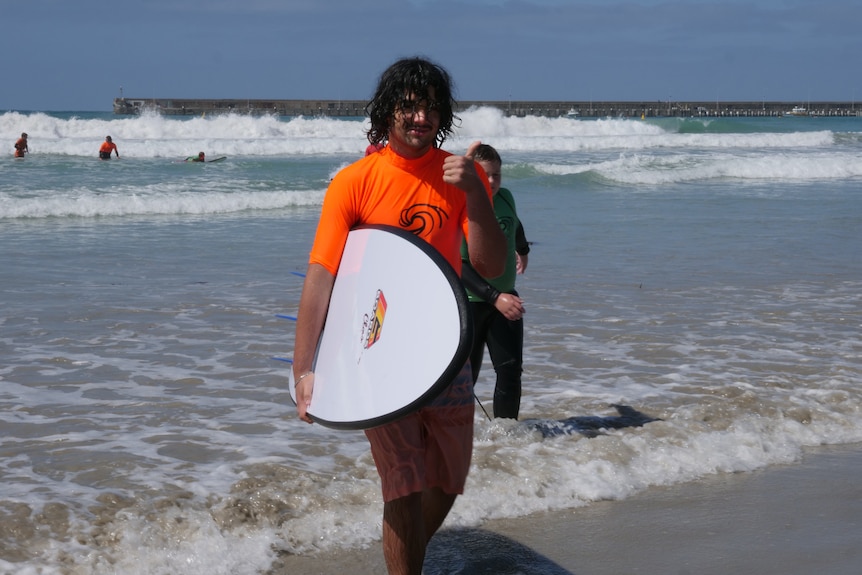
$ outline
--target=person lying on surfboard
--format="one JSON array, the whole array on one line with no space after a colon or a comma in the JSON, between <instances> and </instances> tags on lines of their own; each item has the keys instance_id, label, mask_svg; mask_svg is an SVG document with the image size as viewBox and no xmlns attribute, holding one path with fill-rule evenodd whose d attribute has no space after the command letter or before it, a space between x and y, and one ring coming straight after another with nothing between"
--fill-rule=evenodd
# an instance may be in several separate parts
<instances>
[{"instance_id":1,"label":"person lying on surfboard","mask_svg":"<svg viewBox=\"0 0 862 575\"><path fill-rule=\"evenodd\" d=\"M461 269L460 242L467 235L471 265L484 277L496 277L504 271L507 243L493 212L489 180L471 157L479 142L472 144L463 157L439 149L453 130L455 104L448 71L420 57L399 60L384 71L366 111L370 117L369 144L387 144L340 171L331 182L325 196L297 314L293 367L298 418L309 423L314 383L313 361L348 232L359 224L380 224L403 228L435 247L457 272ZM471 372L469 360L446 388L427 405L392 422L365 431L380 478L384 501L382 545L389 574L420 575L428 542L442 524L458 494L463 492L472 454L474 410Z\"/></svg>"},{"instance_id":2,"label":"person lying on surfboard","mask_svg":"<svg viewBox=\"0 0 862 575\"><path fill-rule=\"evenodd\" d=\"M186 162L204 162L206 161L205 157L205 153L202 151L196 156L190 156L185 159Z\"/></svg>"}]
</instances>

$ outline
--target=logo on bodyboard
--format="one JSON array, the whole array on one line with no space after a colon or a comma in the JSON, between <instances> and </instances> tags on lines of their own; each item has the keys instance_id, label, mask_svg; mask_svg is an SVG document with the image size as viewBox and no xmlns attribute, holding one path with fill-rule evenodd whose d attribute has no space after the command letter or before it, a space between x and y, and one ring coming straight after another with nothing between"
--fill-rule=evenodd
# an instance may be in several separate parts
<instances>
[{"instance_id":1,"label":"logo on bodyboard","mask_svg":"<svg viewBox=\"0 0 862 575\"><path fill-rule=\"evenodd\" d=\"M383 291L378 289L376 293L374 304L371 314L366 314L364 317L362 333L362 349L370 349L381 337L383 324L385 317L387 307L387 303Z\"/></svg>"}]
</instances>

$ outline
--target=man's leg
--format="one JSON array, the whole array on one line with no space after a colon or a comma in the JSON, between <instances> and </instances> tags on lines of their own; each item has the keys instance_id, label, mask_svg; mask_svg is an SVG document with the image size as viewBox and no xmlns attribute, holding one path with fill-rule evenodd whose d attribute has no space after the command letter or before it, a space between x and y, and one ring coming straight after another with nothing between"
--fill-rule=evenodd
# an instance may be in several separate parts
<instances>
[{"instance_id":1,"label":"man's leg","mask_svg":"<svg viewBox=\"0 0 862 575\"><path fill-rule=\"evenodd\" d=\"M383 485L384 504L383 519L383 549L389 575L420 575L428 541L442 524L457 496L445 493L459 493L463 490L470 464L473 444L472 439L474 413L471 371L468 361L449 387L428 406L415 414L386 425L366 431ZM405 462L413 459L418 474L416 479L405 480ZM410 417L423 419L424 432L414 433L420 427L406 421ZM423 451L422 462L405 455L416 448ZM403 490L417 490L399 498L395 485L400 485ZM423 488L420 483L436 486ZM424 476L423 482L414 480Z\"/></svg>"},{"instance_id":2,"label":"man's leg","mask_svg":"<svg viewBox=\"0 0 862 575\"><path fill-rule=\"evenodd\" d=\"M457 495L445 493L438 488L433 488L425 491L422 498L422 509L426 539L426 545L431 539L440 527L451 509Z\"/></svg>"},{"instance_id":3,"label":"man's leg","mask_svg":"<svg viewBox=\"0 0 862 575\"><path fill-rule=\"evenodd\" d=\"M384 557L389 575L421 575L426 542L422 517L422 493L414 493L406 496L384 503L382 540Z\"/></svg>"},{"instance_id":4,"label":"man's leg","mask_svg":"<svg viewBox=\"0 0 862 575\"><path fill-rule=\"evenodd\" d=\"M384 503L383 535L383 550L389 575L421 575L427 544L442 524L457 496L448 494L436 487L421 493L416 493Z\"/></svg>"}]
</instances>

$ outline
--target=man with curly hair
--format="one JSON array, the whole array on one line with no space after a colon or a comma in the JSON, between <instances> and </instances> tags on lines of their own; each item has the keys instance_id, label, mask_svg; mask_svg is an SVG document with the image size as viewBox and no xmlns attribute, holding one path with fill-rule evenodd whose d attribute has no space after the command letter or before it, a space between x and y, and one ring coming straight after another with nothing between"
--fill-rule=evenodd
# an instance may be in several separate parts
<instances>
[{"instance_id":1,"label":"man with curly hair","mask_svg":"<svg viewBox=\"0 0 862 575\"><path fill-rule=\"evenodd\" d=\"M307 413L314 387L313 356L327 313L330 296L348 232L359 224L382 224L405 228L435 247L458 272L461 268L460 242L467 237L470 264L484 277L496 277L504 271L507 244L494 215L488 178L471 158L478 141L462 156L443 151L440 147L451 133L455 117L451 78L443 68L421 57L398 60L381 74L375 94L365 109L371 120L367 137L370 144L385 144L378 150L342 170L333 178L325 197L299 305L293 365L299 419L312 423ZM474 409L469 361L451 383L433 402L395 421L366 431L382 484L383 500L383 550L390 575L420 575L428 542L442 524L458 494L463 493L472 453Z\"/></svg>"}]
</instances>

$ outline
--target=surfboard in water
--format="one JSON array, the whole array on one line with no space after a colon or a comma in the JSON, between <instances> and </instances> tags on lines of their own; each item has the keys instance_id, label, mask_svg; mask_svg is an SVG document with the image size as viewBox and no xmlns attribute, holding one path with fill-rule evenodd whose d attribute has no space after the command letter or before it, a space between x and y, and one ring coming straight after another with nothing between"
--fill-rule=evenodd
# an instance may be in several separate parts
<instances>
[{"instance_id":1,"label":"surfboard in water","mask_svg":"<svg viewBox=\"0 0 862 575\"><path fill-rule=\"evenodd\" d=\"M329 310L314 361L315 384L308 414L315 421L327 427L346 429L366 429L387 423L421 407L438 395L458 373L469 356L472 340L472 319L465 292L457 273L433 247L409 232L389 226L362 226L349 233L330 299ZM296 402L293 373L290 369L290 397Z\"/></svg>"},{"instance_id":2,"label":"surfboard in water","mask_svg":"<svg viewBox=\"0 0 862 575\"><path fill-rule=\"evenodd\" d=\"M200 161L193 159L176 160L172 163L196 164L205 163L210 163L219 162L228 158L226 156L222 156L214 159L207 160L203 161Z\"/></svg>"}]
</instances>

